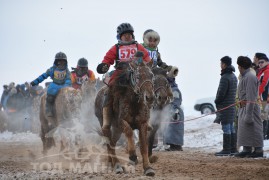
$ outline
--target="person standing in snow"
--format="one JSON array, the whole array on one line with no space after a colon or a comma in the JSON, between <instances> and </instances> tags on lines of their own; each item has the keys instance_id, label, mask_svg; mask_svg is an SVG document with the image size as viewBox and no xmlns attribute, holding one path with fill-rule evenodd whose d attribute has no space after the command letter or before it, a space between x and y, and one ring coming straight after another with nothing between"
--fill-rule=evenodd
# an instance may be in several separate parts
<instances>
[{"instance_id":1,"label":"person standing in snow","mask_svg":"<svg viewBox=\"0 0 269 180\"><path fill-rule=\"evenodd\" d=\"M264 139L267 139L268 119L268 114L269 108L268 110L269 96L268 97L269 90L268 92L269 84L269 60L265 54L262 56L258 56L258 62L259 68L258 72L257 77L259 81L259 91L258 95L261 101L262 106L261 117L263 121L263 127ZM267 109L266 107L267 105Z\"/></svg>"},{"instance_id":2,"label":"person standing in snow","mask_svg":"<svg viewBox=\"0 0 269 180\"><path fill-rule=\"evenodd\" d=\"M215 102L217 109L222 111L217 112L217 116L214 122L215 123L221 123L223 132L223 149L219 152L215 153L216 156L226 156L237 152L236 143L236 134L234 126L234 122L236 114L236 107L232 105L235 104L236 99L237 83L237 78L234 73L235 72L235 68L230 64L232 64L232 60L229 56L225 56L219 60L222 62L220 63L221 69L221 77L219 85L216 96Z\"/></svg>"},{"instance_id":3,"label":"person standing in snow","mask_svg":"<svg viewBox=\"0 0 269 180\"><path fill-rule=\"evenodd\" d=\"M8 85L3 85L4 90L3 91L2 95L1 96L1 103L4 110L6 110L7 106L6 108L7 101L9 96L8 97L9 92Z\"/></svg>"},{"instance_id":4,"label":"person standing in snow","mask_svg":"<svg viewBox=\"0 0 269 180\"><path fill-rule=\"evenodd\" d=\"M172 66L168 66L165 62L162 61L161 56L158 50L158 45L160 41L160 37L158 33L155 31L151 29L149 29L145 31L143 35L143 41L142 45L146 48L151 59L153 60L154 66L158 66L157 65L163 69L165 69L168 73L171 70Z\"/></svg>"},{"instance_id":5,"label":"person standing in snow","mask_svg":"<svg viewBox=\"0 0 269 180\"><path fill-rule=\"evenodd\" d=\"M237 60L238 68L240 73L242 77L239 83L238 90L238 97L240 102L240 106L238 116L238 135L237 133L238 141L237 140L238 146L243 146L243 151L239 153L235 154L235 157L241 157L239 158L250 157L263 157L263 128L262 124L260 106L257 99L258 95L258 91L259 83L257 78L252 72L251 74L250 68L252 64L251 60L247 57L243 56L239 56ZM254 146L254 152L251 151Z\"/></svg>"},{"instance_id":6,"label":"person standing in snow","mask_svg":"<svg viewBox=\"0 0 269 180\"><path fill-rule=\"evenodd\" d=\"M170 145L170 147L165 150L170 151L183 151L182 147L184 143L184 113L181 107L182 101L182 95L175 80L175 79L178 74L178 68L174 66L173 65L167 76L167 79L171 87L173 94L174 99L173 100L170 104L170 109L172 113L171 117L170 122L165 129L164 134L164 144Z\"/></svg>"}]
</instances>

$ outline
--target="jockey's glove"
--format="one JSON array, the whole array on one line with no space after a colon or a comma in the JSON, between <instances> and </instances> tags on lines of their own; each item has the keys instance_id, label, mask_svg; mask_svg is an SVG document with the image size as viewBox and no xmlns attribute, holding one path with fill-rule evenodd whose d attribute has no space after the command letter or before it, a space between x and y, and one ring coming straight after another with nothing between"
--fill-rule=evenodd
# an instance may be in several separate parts
<instances>
[{"instance_id":1,"label":"jockey's glove","mask_svg":"<svg viewBox=\"0 0 269 180\"><path fill-rule=\"evenodd\" d=\"M37 84L33 81L29 84L31 84L31 86L36 86Z\"/></svg>"},{"instance_id":2,"label":"jockey's glove","mask_svg":"<svg viewBox=\"0 0 269 180\"><path fill-rule=\"evenodd\" d=\"M100 74L104 74L108 71L109 67L109 65L105 63L102 63L98 65L97 68L97 72Z\"/></svg>"}]
</instances>

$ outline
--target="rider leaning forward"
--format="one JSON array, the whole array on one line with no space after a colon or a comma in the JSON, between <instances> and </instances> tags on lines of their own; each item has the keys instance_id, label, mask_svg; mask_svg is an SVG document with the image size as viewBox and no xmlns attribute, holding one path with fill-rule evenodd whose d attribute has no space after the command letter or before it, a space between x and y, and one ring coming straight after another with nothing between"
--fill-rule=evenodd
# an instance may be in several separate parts
<instances>
[{"instance_id":1,"label":"rider leaning forward","mask_svg":"<svg viewBox=\"0 0 269 180\"><path fill-rule=\"evenodd\" d=\"M84 82L89 80L94 81L95 79L95 77L94 72L88 69L88 63L87 59L83 58L80 58L77 63L77 67L76 68L72 68L73 72L72 70L71 75L72 87L76 89L81 89L81 87Z\"/></svg>"},{"instance_id":2,"label":"rider leaning forward","mask_svg":"<svg viewBox=\"0 0 269 180\"><path fill-rule=\"evenodd\" d=\"M53 116L53 105L56 97L60 89L66 87L71 86L70 72L68 69L67 61L67 57L64 52L60 52L56 54L54 62L52 68L51 66L48 70L33 81L31 83L32 86L35 86L42 82L49 77L53 80L53 82L49 84L47 91L46 104L46 115L49 117Z\"/></svg>"}]
</instances>

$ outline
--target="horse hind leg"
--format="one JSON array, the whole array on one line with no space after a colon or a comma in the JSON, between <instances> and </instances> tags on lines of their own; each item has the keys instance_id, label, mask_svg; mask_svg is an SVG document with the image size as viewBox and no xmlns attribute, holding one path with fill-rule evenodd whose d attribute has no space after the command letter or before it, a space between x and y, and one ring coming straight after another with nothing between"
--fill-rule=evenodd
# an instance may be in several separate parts
<instances>
[{"instance_id":1,"label":"horse hind leg","mask_svg":"<svg viewBox=\"0 0 269 180\"><path fill-rule=\"evenodd\" d=\"M138 163L138 159L137 158L135 144L134 140L133 135L134 134L132 129L129 124L125 121L123 121L123 132L124 132L126 137L127 137L128 142L128 146L129 160L130 160L129 164L134 165L136 165Z\"/></svg>"}]
</instances>

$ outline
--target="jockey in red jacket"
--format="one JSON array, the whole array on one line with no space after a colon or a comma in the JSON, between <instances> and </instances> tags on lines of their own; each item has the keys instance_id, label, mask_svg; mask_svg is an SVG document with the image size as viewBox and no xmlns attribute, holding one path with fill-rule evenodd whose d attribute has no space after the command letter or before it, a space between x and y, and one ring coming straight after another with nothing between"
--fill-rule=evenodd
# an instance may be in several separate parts
<instances>
[{"instance_id":1,"label":"jockey in red jacket","mask_svg":"<svg viewBox=\"0 0 269 180\"><path fill-rule=\"evenodd\" d=\"M119 62L129 61L134 59L134 55L135 55L137 51L141 51L143 55L143 60L147 62L151 60L146 49L140 44L138 44L134 37L134 30L131 24L127 23L121 23L117 28L117 35L118 43L111 48L110 49L106 54L103 60L102 59L102 63L97 66L97 72L100 74L104 74L108 71L109 67L115 63L116 64L115 66L116 70L115 70L110 78L109 85L113 84L113 80L117 75L120 70L116 68L118 68ZM112 105L113 101L110 90L109 90L103 95L105 96L103 104L103 127L102 125L103 134L108 137L109 135L110 122L110 118L112 113L112 108L109 108L109 104Z\"/></svg>"},{"instance_id":2,"label":"jockey in red jacket","mask_svg":"<svg viewBox=\"0 0 269 180\"><path fill-rule=\"evenodd\" d=\"M88 63L87 59L83 58L81 58L78 60L77 67L75 68L71 68L74 70L71 73L71 75L72 87L76 89L80 89L83 83L84 82L90 80L92 81L95 80L95 76L93 72L94 71L89 70L88 67Z\"/></svg>"},{"instance_id":3,"label":"jockey in red jacket","mask_svg":"<svg viewBox=\"0 0 269 180\"><path fill-rule=\"evenodd\" d=\"M111 78L111 80L116 76L117 72L117 66L119 62L132 60L134 56L137 51L141 51L144 53L143 60L147 62L151 60L146 49L140 44L137 43L134 38L134 33L133 35L134 30L130 23L121 23L117 28L117 35L118 43L111 47L104 57L101 64L98 65L97 70L98 74L103 74L107 72L110 66L116 63L115 68L116 66L116 72L114 72Z\"/></svg>"}]
</instances>

